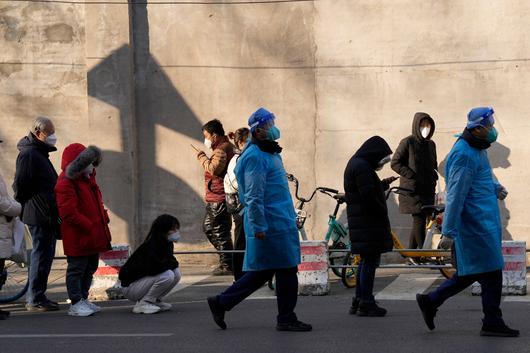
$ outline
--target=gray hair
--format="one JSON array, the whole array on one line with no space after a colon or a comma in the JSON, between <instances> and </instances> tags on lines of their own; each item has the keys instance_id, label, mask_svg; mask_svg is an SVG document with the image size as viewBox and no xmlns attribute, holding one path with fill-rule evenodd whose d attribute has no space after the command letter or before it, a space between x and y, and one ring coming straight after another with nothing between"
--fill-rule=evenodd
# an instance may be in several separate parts
<instances>
[{"instance_id":1,"label":"gray hair","mask_svg":"<svg viewBox=\"0 0 530 353\"><path fill-rule=\"evenodd\" d=\"M46 129L54 125L51 119L47 117L40 116L35 119L33 126L32 132L45 132Z\"/></svg>"}]
</instances>

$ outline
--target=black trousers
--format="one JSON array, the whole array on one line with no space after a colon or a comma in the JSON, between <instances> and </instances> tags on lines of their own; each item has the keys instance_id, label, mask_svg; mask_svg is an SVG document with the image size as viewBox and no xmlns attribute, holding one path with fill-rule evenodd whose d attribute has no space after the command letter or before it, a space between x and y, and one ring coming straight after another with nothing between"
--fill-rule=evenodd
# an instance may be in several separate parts
<instances>
[{"instance_id":1,"label":"black trousers","mask_svg":"<svg viewBox=\"0 0 530 353\"><path fill-rule=\"evenodd\" d=\"M211 202L206 204L206 213L203 225L203 230L211 244L218 250L233 250L233 244L231 236L231 232L232 222L230 214L227 211L226 202L212 203ZM232 270L232 254L222 253L220 256L220 266Z\"/></svg>"},{"instance_id":2,"label":"black trousers","mask_svg":"<svg viewBox=\"0 0 530 353\"><path fill-rule=\"evenodd\" d=\"M426 234L425 228L426 226L426 215L422 213L418 213L416 214L412 214L412 227L410 235L409 244L409 248L412 249L421 248L425 240Z\"/></svg>"},{"instance_id":3,"label":"black trousers","mask_svg":"<svg viewBox=\"0 0 530 353\"><path fill-rule=\"evenodd\" d=\"M495 271L477 274L462 276L455 273L453 277L445 281L434 291L428 294L432 303L437 307L441 306L446 300L467 288L477 281L481 284L482 294L482 304L484 316L483 323L486 325L495 326L504 324L502 317L502 312L500 308L502 291L502 270Z\"/></svg>"},{"instance_id":4,"label":"black trousers","mask_svg":"<svg viewBox=\"0 0 530 353\"><path fill-rule=\"evenodd\" d=\"M243 218L238 212L232 215L235 226L234 233L235 238L234 241L234 250L246 250L246 241L244 229ZM243 269L244 253L234 253L232 259L232 266L234 277L236 281L240 279L244 274Z\"/></svg>"},{"instance_id":5,"label":"black trousers","mask_svg":"<svg viewBox=\"0 0 530 353\"><path fill-rule=\"evenodd\" d=\"M66 283L68 295L72 305L83 299L87 299L94 274L98 268L99 254L75 257L67 256L67 260Z\"/></svg>"},{"instance_id":6,"label":"black trousers","mask_svg":"<svg viewBox=\"0 0 530 353\"><path fill-rule=\"evenodd\" d=\"M293 322L298 319L294 311L297 302L298 288L297 266L292 268L266 270L260 271L251 271L247 272L237 281L218 296L219 303L228 311L230 310L265 284L275 275L276 277L276 286L278 311L277 322L280 324Z\"/></svg>"}]
</instances>

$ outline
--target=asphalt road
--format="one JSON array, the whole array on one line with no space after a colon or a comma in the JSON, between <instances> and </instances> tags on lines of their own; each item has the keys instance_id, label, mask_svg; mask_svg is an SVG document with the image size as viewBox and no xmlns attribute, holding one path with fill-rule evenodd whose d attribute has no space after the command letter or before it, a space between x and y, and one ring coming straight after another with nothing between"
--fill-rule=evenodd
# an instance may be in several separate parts
<instances>
[{"instance_id":1,"label":"asphalt road","mask_svg":"<svg viewBox=\"0 0 530 353\"><path fill-rule=\"evenodd\" d=\"M390 310L386 318L363 318L347 314L352 292L342 287L339 282L333 282L331 295L320 297L300 297L297 312L300 319L313 324L314 330L308 333L277 332L274 328L276 311L276 303L272 293L265 288L227 314L228 330L222 331L212 322L205 298L219 292L232 282L230 277L207 277L203 269L189 269L183 273L193 279L186 284L196 283L171 294L167 301L173 303L173 311L152 315L137 315L130 313L133 303L123 300L100 303L104 311L86 319L66 316L67 303L62 311L53 313L31 313L23 311L21 303L11 306L12 318L0 322L0 353L24 352L33 353L69 352L82 353L109 352L157 352L213 352L217 353L262 352L486 352L530 352L530 301L503 303L504 316L509 325L522 331L520 338L488 338L479 336L482 317L480 299L466 291L445 304L438 313L435 332L428 332L414 300L381 300L379 304ZM380 274L376 282L376 291L390 293L399 278L399 273L386 271ZM65 293L58 289L53 296L59 300ZM421 271L417 277L433 275ZM437 279L430 286L435 287L442 279Z\"/></svg>"}]
</instances>

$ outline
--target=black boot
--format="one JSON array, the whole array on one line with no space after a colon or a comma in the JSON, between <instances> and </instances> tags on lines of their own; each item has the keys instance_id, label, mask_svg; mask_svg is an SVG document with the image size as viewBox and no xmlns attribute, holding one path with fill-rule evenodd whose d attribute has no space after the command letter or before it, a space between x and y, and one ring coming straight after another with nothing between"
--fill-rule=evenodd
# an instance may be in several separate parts
<instances>
[{"instance_id":1,"label":"black boot","mask_svg":"<svg viewBox=\"0 0 530 353\"><path fill-rule=\"evenodd\" d=\"M421 294L417 294L416 299L419 307L422 313L425 323L430 330L434 330L435 326L434 322L434 318L436 315L437 310L432 304L430 300L428 295Z\"/></svg>"},{"instance_id":2,"label":"black boot","mask_svg":"<svg viewBox=\"0 0 530 353\"><path fill-rule=\"evenodd\" d=\"M298 320L288 323L278 323L276 327L277 331L283 331L300 332L304 332L311 331L312 329L312 325L304 323Z\"/></svg>"},{"instance_id":3,"label":"black boot","mask_svg":"<svg viewBox=\"0 0 530 353\"><path fill-rule=\"evenodd\" d=\"M507 326L506 324L502 323L503 324L495 325L487 325L483 324L480 334L481 336L504 337L518 337L520 333L519 334L519 330L512 329Z\"/></svg>"},{"instance_id":4,"label":"black boot","mask_svg":"<svg viewBox=\"0 0 530 353\"><path fill-rule=\"evenodd\" d=\"M381 307L379 307L375 302L373 303L366 304L360 303L357 315L359 316L366 317L382 317L386 315L387 311L387 310Z\"/></svg>"},{"instance_id":5,"label":"black boot","mask_svg":"<svg viewBox=\"0 0 530 353\"><path fill-rule=\"evenodd\" d=\"M359 308L359 306L360 300L355 297L352 300L352 304L349 310L349 314L352 315L356 315Z\"/></svg>"},{"instance_id":6,"label":"black boot","mask_svg":"<svg viewBox=\"0 0 530 353\"><path fill-rule=\"evenodd\" d=\"M225 312L225 310L221 305L218 300L217 296L207 297L207 301L213 317L214 321L221 329L226 330L227 326L224 320Z\"/></svg>"}]
</instances>

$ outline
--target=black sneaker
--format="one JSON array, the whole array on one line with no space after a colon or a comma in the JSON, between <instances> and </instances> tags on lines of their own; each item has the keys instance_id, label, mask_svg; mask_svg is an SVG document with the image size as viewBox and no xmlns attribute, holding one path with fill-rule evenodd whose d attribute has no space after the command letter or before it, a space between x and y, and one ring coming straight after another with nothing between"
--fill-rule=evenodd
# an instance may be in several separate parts
<instances>
[{"instance_id":1,"label":"black sneaker","mask_svg":"<svg viewBox=\"0 0 530 353\"><path fill-rule=\"evenodd\" d=\"M386 315L387 311L387 310L381 307L379 307L376 303L373 303L369 304L360 304L359 307L357 315L363 317L382 317Z\"/></svg>"},{"instance_id":2,"label":"black sneaker","mask_svg":"<svg viewBox=\"0 0 530 353\"><path fill-rule=\"evenodd\" d=\"M481 330L480 332L480 336L503 337L518 337L520 333L519 330L512 329L507 326L505 324L501 325L493 326L483 325Z\"/></svg>"},{"instance_id":3,"label":"black sneaker","mask_svg":"<svg viewBox=\"0 0 530 353\"><path fill-rule=\"evenodd\" d=\"M36 312L59 311L59 306L54 304L47 301L42 303L36 304L26 304L26 310L31 312L35 311Z\"/></svg>"},{"instance_id":4,"label":"black sneaker","mask_svg":"<svg viewBox=\"0 0 530 353\"><path fill-rule=\"evenodd\" d=\"M360 300L356 298L353 298L352 300L352 304L349 310L349 314L352 315L356 315L359 307Z\"/></svg>"},{"instance_id":5,"label":"black sneaker","mask_svg":"<svg viewBox=\"0 0 530 353\"><path fill-rule=\"evenodd\" d=\"M312 330L312 325L308 324L302 322L297 320L289 323L278 323L275 330L280 331L301 332L307 332Z\"/></svg>"},{"instance_id":6,"label":"black sneaker","mask_svg":"<svg viewBox=\"0 0 530 353\"><path fill-rule=\"evenodd\" d=\"M0 320L5 320L10 316L10 312L2 310L0 310Z\"/></svg>"},{"instance_id":7,"label":"black sneaker","mask_svg":"<svg viewBox=\"0 0 530 353\"><path fill-rule=\"evenodd\" d=\"M217 296L207 297L207 301L215 323L222 329L224 330L228 327L227 326L224 320L225 312L224 308L219 304Z\"/></svg>"},{"instance_id":8,"label":"black sneaker","mask_svg":"<svg viewBox=\"0 0 530 353\"><path fill-rule=\"evenodd\" d=\"M434 318L436 315L437 309L433 308L430 300L428 295L420 294L416 294L416 300L420 309L422 313L423 318L429 330L435 330Z\"/></svg>"}]
</instances>

